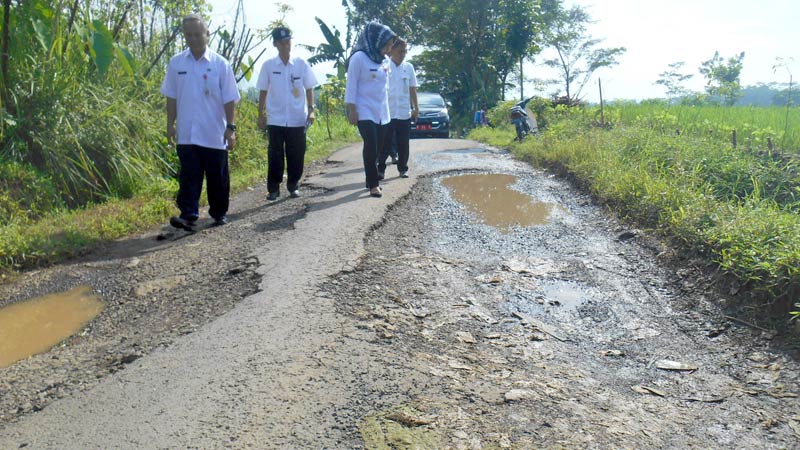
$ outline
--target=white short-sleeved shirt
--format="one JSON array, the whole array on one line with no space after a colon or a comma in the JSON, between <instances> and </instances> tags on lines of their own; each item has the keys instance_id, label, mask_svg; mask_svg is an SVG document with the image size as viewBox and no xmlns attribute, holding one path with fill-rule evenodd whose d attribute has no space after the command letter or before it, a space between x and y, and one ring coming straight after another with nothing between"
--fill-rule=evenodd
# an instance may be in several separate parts
<instances>
[{"instance_id":1,"label":"white short-sleeved shirt","mask_svg":"<svg viewBox=\"0 0 800 450\"><path fill-rule=\"evenodd\" d=\"M379 124L387 124L390 120L388 97L389 64L387 59L381 64L373 62L364 52L360 51L351 56L347 73L345 103L355 104L359 120L369 120Z\"/></svg>"},{"instance_id":2,"label":"white short-sleeved shirt","mask_svg":"<svg viewBox=\"0 0 800 450\"><path fill-rule=\"evenodd\" d=\"M231 66L226 59L207 48L201 59L195 59L189 49L173 57L169 62L160 92L167 97L176 100L177 112L177 144L182 145L195 145L216 149L227 149L224 135L227 123L224 107L226 103L240 101L240 96Z\"/></svg>"},{"instance_id":3,"label":"white short-sleeved shirt","mask_svg":"<svg viewBox=\"0 0 800 450\"><path fill-rule=\"evenodd\" d=\"M277 56L263 63L256 86L261 91L267 91L266 105L268 118L267 125L290 127L305 127L308 114L306 98L306 90L314 88L318 83L313 71L307 61L299 57L290 58L288 64L284 64L281 58Z\"/></svg>"},{"instance_id":4,"label":"white short-sleeved shirt","mask_svg":"<svg viewBox=\"0 0 800 450\"><path fill-rule=\"evenodd\" d=\"M411 110L410 87L418 87L415 71L411 63L404 61L399 66L390 61L389 91L388 96L390 115L391 119L407 120L411 118Z\"/></svg>"}]
</instances>

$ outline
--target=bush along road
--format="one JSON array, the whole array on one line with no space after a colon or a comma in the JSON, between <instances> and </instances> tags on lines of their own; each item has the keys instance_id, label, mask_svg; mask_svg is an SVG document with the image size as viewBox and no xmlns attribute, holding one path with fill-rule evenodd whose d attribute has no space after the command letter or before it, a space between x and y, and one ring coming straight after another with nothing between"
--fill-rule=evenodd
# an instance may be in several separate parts
<instances>
[{"instance_id":1,"label":"bush along road","mask_svg":"<svg viewBox=\"0 0 800 450\"><path fill-rule=\"evenodd\" d=\"M346 148L308 169L301 197L267 202L261 185L233 200L230 225L187 233L165 227L103 247L73 262L22 276L15 284L0 286L2 305L87 285L104 300L104 310L84 328L55 347L0 370L0 448L50 449L227 448L740 448L795 448L800 437L797 358L772 331L744 323L725 310L726 299L698 262L683 260L651 235L623 225L566 181L513 160L501 151L461 140L414 140L410 178L402 180L390 165L382 199L370 198L365 188L359 145Z\"/></svg>"}]
</instances>

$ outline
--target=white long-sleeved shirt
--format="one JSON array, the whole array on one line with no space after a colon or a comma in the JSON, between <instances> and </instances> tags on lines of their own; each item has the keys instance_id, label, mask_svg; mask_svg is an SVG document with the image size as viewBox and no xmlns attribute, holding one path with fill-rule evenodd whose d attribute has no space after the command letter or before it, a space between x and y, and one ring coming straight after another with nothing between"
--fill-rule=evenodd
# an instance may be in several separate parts
<instances>
[{"instance_id":1,"label":"white long-sleeved shirt","mask_svg":"<svg viewBox=\"0 0 800 450\"><path fill-rule=\"evenodd\" d=\"M347 75L345 98L345 103L355 105L359 120L369 120L379 124L387 124L390 120L388 101L388 92L389 66L385 60L382 64L374 63L364 52L356 52L350 59Z\"/></svg>"}]
</instances>

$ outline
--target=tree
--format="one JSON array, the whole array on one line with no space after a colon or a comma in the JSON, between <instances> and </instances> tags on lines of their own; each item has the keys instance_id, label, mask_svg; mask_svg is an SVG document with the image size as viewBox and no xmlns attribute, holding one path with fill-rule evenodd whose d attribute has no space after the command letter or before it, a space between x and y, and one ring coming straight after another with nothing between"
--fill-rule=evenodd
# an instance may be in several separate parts
<instances>
[{"instance_id":1,"label":"tree","mask_svg":"<svg viewBox=\"0 0 800 450\"><path fill-rule=\"evenodd\" d=\"M355 30L360 30L370 21L376 20L387 26L410 43L418 43L419 37L417 26L421 18L415 15L416 1L412 0L350 0L353 9L348 9L348 18ZM344 4L348 0L343 0Z\"/></svg>"},{"instance_id":2,"label":"tree","mask_svg":"<svg viewBox=\"0 0 800 450\"><path fill-rule=\"evenodd\" d=\"M346 62L352 38L352 21L353 13L347 1L342 0L342 5L345 9L347 18L347 25L346 42L342 44L340 31L334 27L333 32L325 22L318 17L315 18L326 41L316 46L300 45L314 54L308 61L311 66L323 62L334 62L334 66L337 70L337 76L328 75L328 80L320 89L319 102L324 115L326 127L329 139L332 139L331 122L332 113L344 110L345 79L346 71Z\"/></svg>"},{"instance_id":3,"label":"tree","mask_svg":"<svg viewBox=\"0 0 800 450\"><path fill-rule=\"evenodd\" d=\"M545 37L547 45L553 48L556 53L556 57L544 61L545 65L559 71L566 98L571 103L578 101L583 88L588 82L592 74L600 68L614 66L619 62L615 59L626 51L625 47L605 48L596 48L603 40L593 38L587 34L586 25L590 20L588 13L582 8L578 6L566 10L559 4L552 17L549 30Z\"/></svg>"},{"instance_id":4,"label":"tree","mask_svg":"<svg viewBox=\"0 0 800 450\"><path fill-rule=\"evenodd\" d=\"M669 70L668 70L659 74L659 79L654 83L656 84L663 85L667 91L666 93L668 97L675 98L687 95L691 91L684 87L683 83L687 81L693 77L693 75L680 73L681 68L686 64L682 61L669 64Z\"/></svg>"},{"instance_id":5,"label":"tree","mask_svg":"<svg viewBox=\"0 0 800 450\"><path fill-rule=\"evenodd\" d=\"M722 58L717 51L711 59L702 63L698 71L707 78L706 91L712 99L722 99L726 105L731 106L735 104L737 100L741 95L740 75L743 67L743 59L746 53L742 52L736 56L728 58L727 61Z\"/></svg>"},{"instance_id":6,"label":"tree","mask_svg":"<svg viewBox=\"0 0 800 450\"><path fill-rule=\"evenodd\" d=\"M452 110L458 122L467 123L471 114L477 107L496 104L501 98L508 74L516 68L520 56L529 51L530 36L539 28L539 18L535 13L535 2L531 0L456 0L445 2L415 2L407 0L398 5L404 11L411 11L413 34L409 40L424 47L423 51L412 59L421 82L421 89L439 92L452 103Z\"/></svg>"},{"instance_id":7,"label":"tree","mask_svg":"<svg viewBox=\"0 0 800 450\"><path fill-rule=\"evenodd\" d=\"M238 83L243 78L250 82L256 63L266 51L266 48L262 49L255 59L247 54L263 44L267 39L267 34L265 30L253 30L246 25L243 4L243 0L238 0L233 26L231 30L220 28L214 32L213 36L217 42L217 53L224 57L230 62ZM281 15L277 22L272 23L273 28L278 24L282 24L286 14L291 11L291 7L285 4L278 4ZM247 63L244 62L247 55Z\"/></svg>"},{"instance_id":8,"label":"tree","mask_svg":"<svg viewBox=\"0 0 800 450\"><path fill-rule=\"evenodd\" d=\"M492 53L492 61L500 80L501 90L501 98L505 98L505 89L510 86L508 82L509 76L516 70L518 65L519 71L515 74L519 84L520 92L520 100L524 99L524 83L525 79L523 69L524 60L532 55L539 53L541 49L535 38L540 35L541 24L539 20L529 20L534 17L538 17L540 9L537 4L528 0L510 0L498 5L502 8L498 17L500 21L497 25L498 41L501 45Z\"/></svg>"},{"instance_id":9,"label":"tree","mask_svg":"<svg viewBox=\"0 0 800 450\"><path fill-rule=\"evenodd\" d=\"M352 24L351 18L352 13L347 0L343 0L342 4L345 9L347 16L347 28L346 41L342 44L340 31L334 27L332 32L330 27L322 20L318 17L314 17L326 41L316 46L300 44L303 47L314 54L308 61L311 66L323 62L334 62L334 68L336 68L338 77L344 79L346 71L345 65L349 50L351 46L352 34L351 28Z\"/></svg>"}]
</instances>

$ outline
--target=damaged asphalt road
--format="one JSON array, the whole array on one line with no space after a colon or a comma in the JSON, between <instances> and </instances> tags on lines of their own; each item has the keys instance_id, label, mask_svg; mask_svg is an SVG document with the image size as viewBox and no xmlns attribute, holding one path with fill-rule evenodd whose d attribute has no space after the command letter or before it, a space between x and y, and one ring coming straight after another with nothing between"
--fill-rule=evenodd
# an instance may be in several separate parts
<instances>
[{"instance_id":1,"label":"damaged asphalt road","mask_svg":"<svg viewBox=\"0 0 800 450\"><path fill-rule=\"evenodd\" d=\"M732 322L721 308L720 295L693 264L675 265L673 252L644 233L626 228L566 182L473 142L453 140L414 140L412 178L400 179L390 166L382 199L372 199L364 189L359 146L349 147L309 171L301 198L266 203L262 186L234 199L230 225L189 234L165 228L109 246L74 262L23 276L17 284L0 287L5 303L81 285L90 285L106 302L106 310L85 329L52 350L0 370L0 447L33 449L170 448L676 448L794 448L800 438L797 361L773 342L771 333ZM509 190L549 206L540 225L501 227L458 199L451 181L458 177L492 174L509 177ZM487 191L480 210L508 201L509 192Z\"/></svg>"}]
</instances>

